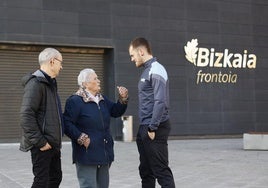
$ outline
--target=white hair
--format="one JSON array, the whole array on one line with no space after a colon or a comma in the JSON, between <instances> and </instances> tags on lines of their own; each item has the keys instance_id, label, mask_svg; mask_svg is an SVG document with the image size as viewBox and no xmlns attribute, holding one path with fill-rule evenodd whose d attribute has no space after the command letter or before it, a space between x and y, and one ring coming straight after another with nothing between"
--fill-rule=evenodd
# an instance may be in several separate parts
<instances>
[{"instance_id":1,"label":"white hair","mask_svg":"<svg viewBox=\"0 0 268 188\"><path fill-rule=\"evenodd\" d=\"M78 83L79 86L82 87L83 87L83 82L89 82L90 80L90 75L96 72L92 69L87 68L82 70L81 70L79 74L77 79Z\"/></svg>"},{"instance_id":2,"label":"white hair","mask_svg":"<svg viewBox=\"0 0 268 188\"><path fill-rule=\"evenodd\" d=\"M39 60L39 64L42 65L42 64L47 62L51 60L52 58L56 58L62 55L61 54L58 50L57 50L53 48L46 48L41 52L40 53L38 59Z\"/></svg>"}]
</instances>

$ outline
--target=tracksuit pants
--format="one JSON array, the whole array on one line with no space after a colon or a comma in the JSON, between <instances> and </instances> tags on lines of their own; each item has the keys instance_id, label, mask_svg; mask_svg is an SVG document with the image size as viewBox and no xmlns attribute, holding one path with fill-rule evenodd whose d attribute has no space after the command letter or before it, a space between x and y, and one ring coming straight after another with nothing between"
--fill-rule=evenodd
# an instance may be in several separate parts
<instances>
[{"instance_id":1,"label":"tracksuit pants","mask_svg":"<svg viewBox=\"0 0 268 188\"><path fill-rule=\"evenodd\" d=\"M155 188L156 179L159 184L160 184L162 188L175 188L174 178L171 170L169 166L168 155L168 146L167 142L170 129L170 123L167 119L167 121L160 123L159 128L155 132L155 139L151 140L148 135L148 125L140 125L137 136L136 141L140 157L139 171L142 182L142 188Z\"/></svg>"}]
</instances>

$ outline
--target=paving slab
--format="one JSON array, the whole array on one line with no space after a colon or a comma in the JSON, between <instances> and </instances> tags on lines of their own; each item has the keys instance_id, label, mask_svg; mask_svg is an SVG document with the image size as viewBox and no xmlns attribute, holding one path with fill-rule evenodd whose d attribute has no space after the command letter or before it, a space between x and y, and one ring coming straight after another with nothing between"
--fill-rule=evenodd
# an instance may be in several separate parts
<instances>
[{"instance_id":1,"label":"paving slab","mask_svg":"<svg viewBox=\"0 0 268 188\"><path fill-rule=\"evenodd\" d=\"M169 152L170 166L174 175L176 187L183 188L268 188L268 151L258 150L243 150L243 138L233 138L231 139L196 139L174 140L169 140ZM33 176L31 170L30 152L25 153L18 150L18 143L2 143L0 146L0 188L27 188L31 187ZM115 161L112 165L110 171L110 188L137 188L141 187L138 171L138 166L139 162L137 148L135 142L129 142L115 141ZM62 150L62 159L63 179L60 188L79 188L76 176L75 166L72 164L71 153L71 146L70 142L64 142ZM156 187L159 188L158 184Z\"/></svg>"}]
</instances>

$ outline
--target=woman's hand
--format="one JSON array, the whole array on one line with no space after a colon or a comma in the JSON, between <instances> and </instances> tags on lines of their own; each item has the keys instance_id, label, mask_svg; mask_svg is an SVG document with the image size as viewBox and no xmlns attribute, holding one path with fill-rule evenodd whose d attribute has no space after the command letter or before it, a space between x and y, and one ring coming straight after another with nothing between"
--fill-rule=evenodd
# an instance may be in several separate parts
<instances>
[{"instance_id":1,"label":"woman's hand","mask_svg":"<svg viewBox=\"0 0 268 188\"><path fill-rule=\"evenodd\" d=\"M126 87L121 86L117 86L118 92L119 92L119 96L122 98L128 98L128 89L124 88Z\"/></svg>"},{"instance_id":2,"label":"woman's hand","mask_svg":"<svg viewBox=\"0 0 268 188\"><path fill-rule=\"evenodd\" d=\"M117 86L117 87L119 94L119 99L120 103L125 104L129 103L128 102L128 89L124 88L126 87L121 86Z\"/></svg>"},{"instance_id":3,"label":"woman's hand","mask_svg":"<svg viewBox=\"0 0 268 188\"><path fill-rule=\"evenodd\" d=\"M89 146L90 142L90 138L88 138L90 137L86 138L83 144L86 148L86 150Z\"/></svg>"}]
</instances>

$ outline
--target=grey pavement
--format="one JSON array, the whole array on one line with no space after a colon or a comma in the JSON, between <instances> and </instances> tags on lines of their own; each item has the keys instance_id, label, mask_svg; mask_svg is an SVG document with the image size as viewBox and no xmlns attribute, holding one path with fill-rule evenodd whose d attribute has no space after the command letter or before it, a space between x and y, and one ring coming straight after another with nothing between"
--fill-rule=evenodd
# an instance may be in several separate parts
<instances>
[{"instance_id":1,"label":"grey pavement","mask_svg":"<svg viewBox=\"0 0 268 188\"><path fill-rule=\"evenodd\" d=\"M175 140L169 140L169 150L170 166L173 172L177 188L268 188L268 151L255 151L243 150L243 138L233 138L231 139L197 139ZM18 144L0 144L0 188L30 188L33 176L31 171L30 152L25 153L18 150ZM110 188L137 188L141 187L140 180L138 173L138 154L135 142L127 142L115 141L115 161L112 165L110 171ZM60 188L78 188L75 168L71 161L71 146L69 142L64 142L62 150L62 159L63 179Z\"/></svg>"}]
</instances>

